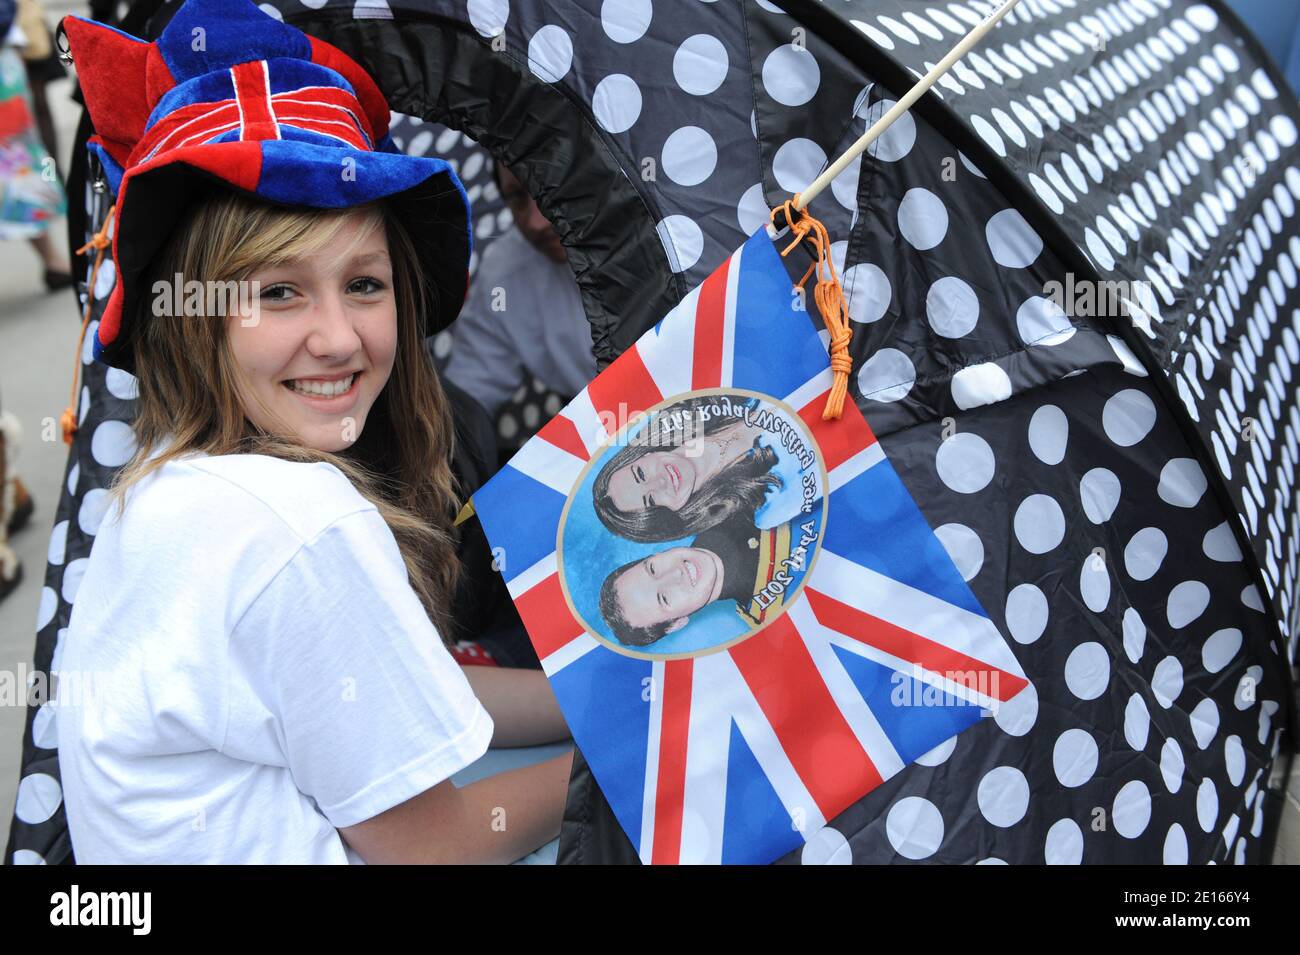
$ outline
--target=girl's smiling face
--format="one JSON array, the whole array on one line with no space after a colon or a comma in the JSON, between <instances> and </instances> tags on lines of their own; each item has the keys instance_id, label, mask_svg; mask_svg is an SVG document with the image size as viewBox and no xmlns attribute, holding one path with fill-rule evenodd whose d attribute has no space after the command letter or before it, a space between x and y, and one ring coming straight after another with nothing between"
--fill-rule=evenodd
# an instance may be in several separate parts
<instances>
[{"instance_id":1,"label":"girl's smiling face","mask_svg":"<svg viewBox=\"0 0 1300 955\"><path fill-rule=\"evenodd\" d=\"M392 267L383 219L374 209L345 215L334 236L317 251L305 257L256 267L245 279L258 292L256 312L235 314L226 320L232 355L241 372L240 400L250 422L267 431L277 431L276 417L291 429L293 438L317 451L338 452L352 445L362 433L368 414L392 373L397 345L397 310Z\"/></svg>"}]
</instances>

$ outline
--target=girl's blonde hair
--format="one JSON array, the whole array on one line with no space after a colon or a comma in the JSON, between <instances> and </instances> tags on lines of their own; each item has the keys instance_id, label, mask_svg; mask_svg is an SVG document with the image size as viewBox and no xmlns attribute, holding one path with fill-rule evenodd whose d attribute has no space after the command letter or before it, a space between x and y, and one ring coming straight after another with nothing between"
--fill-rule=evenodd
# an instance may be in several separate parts
<instances>
[{"instance_id":1,"label":"girl's blonde hair","mask_svg":"<svg viewBox=\"0 0 1300 955\"><path fill-rule=\"evenodd\" d=\"M154 263L144 289L152 289L156 278L171 283L176 275L206 283L240 282L265 265L310 256L329 244L352 215L364 216L372 228L385 228L392 263L397 314L397 346L393 370L354 445L340 452L321 452L298 443L289 427L258 399L273 428L265 431L248 420L238 394L242 375L227 338L227 318L159 317L142 313L131 317L139 395L134 428L139 448L110 486L110 499L123 513L128 489L171 460L195 451L209 455L262 454L294 462L326 462L337 467L376 508L391 530L405 562L410 584L445 641L453 638L449 608L459 575L452 522L459 501L451 467L454 430L445 394L423 346L424 315L429 303L416 252L406 231L386 206L374 205L342 210L316 210L273 206L223 191L197 205L177 228ZM168 434L173 442L154 458L148 459ZM358 229L357 242L370 232Z\"/></svg>"}]
</instances>

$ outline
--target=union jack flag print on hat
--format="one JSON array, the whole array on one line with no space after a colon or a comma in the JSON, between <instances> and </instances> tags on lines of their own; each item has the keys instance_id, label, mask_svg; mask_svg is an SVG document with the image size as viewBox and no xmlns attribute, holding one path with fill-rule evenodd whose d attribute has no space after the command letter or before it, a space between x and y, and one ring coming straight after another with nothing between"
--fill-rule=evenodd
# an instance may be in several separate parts
<instances>
[{"instance_id":1,"label":"union jack flag print on hat","mask_svg":"<svg viewBox=\"0 0 1300 955\"><path fill-rule=\"evenodd\" d=\"M838 420L821 419L832 379L826 346L797 295L768 231L763 228L569 404L474 498L477 512L577 743L620 823L644 862L768 863L797 847L863 795L1020 692L1028 684L1016 659L931 530L853 401Z\"/></svg>"},{"instance_id":2,"label":"union jack flag print on hat","mask_svg":"<svg viewBox=\"0 0 1300 955\"><path fill-rule=\"evenodd\" d=\"M425 265L432 302L427 331L434 332L452 322L464 301L471 244L468 201L459 179L443 159L400 154L388 134L390 114L385 99L366 71L335 47L269 16L248 0L186 0L156 42L148 43L94 21L68 15L62 23L96 135L89 141L118 200L112 250L118 278L93 340L94 357L110 365L133 372L130 324L140 312L143 274L193 199L220 186L276 204L325 209L351 207L391 197Z\"/></svg>"}]
</instances>

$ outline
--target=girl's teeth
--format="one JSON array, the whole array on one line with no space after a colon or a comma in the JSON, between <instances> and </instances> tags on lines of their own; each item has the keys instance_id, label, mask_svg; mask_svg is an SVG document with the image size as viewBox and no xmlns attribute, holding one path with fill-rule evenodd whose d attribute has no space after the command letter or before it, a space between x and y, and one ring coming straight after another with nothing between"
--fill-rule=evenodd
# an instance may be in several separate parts
<instances>
[{"instance_id":1,"label":"girl's teeth","mask_svg":"<svg viewBox=\"0 0 1300 955\"><path fill-rule=\"evenodd\" d=\"M349 391L355 378L355 374L336 382L329 382L294 380L290 386L297 392L302 394L328 397L340 395Z\"/></svg>"}]
</instances>

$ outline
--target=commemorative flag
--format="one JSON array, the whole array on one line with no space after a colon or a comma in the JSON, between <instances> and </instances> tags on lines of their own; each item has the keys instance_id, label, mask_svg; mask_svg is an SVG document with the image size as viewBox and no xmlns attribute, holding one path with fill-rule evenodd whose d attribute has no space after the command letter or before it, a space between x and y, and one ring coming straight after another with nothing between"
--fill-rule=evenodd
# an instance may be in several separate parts
<instances>
[{"instance_id":1,"label":"commemorative flag","mask_svg":"<svg viewBox=\"0 0 1300 955\"><path fill-rule=\"evenodd\" d=\"M833 380L827 347L765 226L556 415L473 499L515 603L582 753L622 827L646 863L768 863L793 850L870 790L1012 698L1028 685L1016 659L935 536L852 399L835 421L821 418Z\"/></svg>"}]
</instances>

